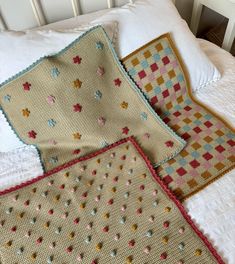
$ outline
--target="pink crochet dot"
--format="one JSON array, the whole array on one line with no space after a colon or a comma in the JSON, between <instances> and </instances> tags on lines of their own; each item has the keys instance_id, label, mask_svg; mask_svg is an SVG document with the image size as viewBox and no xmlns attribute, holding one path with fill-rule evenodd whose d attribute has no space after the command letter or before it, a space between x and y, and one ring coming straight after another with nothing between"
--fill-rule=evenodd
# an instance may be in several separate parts
<instances>
[{"instance_id":1,"label":"pink crochet dot","mask_svg":"<svg viewBox=\"0 0 235 264\"><path fill-rule=\"evenodd\" d=\"M86 166L82 166L80 169L83 173L84 170L85 172Z\"/></svg>"},{"instance_id":2,"label":"pink crochet dot","mask_svg":"<svg viewBox=\"0 0 235 264\"><path fill-rule=\"evenodd\" d=\"M99 195L95 197L95 201L98 202L100 201L100 195Z\"/></svg>"},{"instance_id":3,"label":"pink crochet dot","mask_svg":"<svg viewBox=\"0 0 235 264\"><path fill-rule=\"evenodd\" d=\"M98 121L99 126L104 126L106 122L106 119L104 117L100 117L99 116Z\"/></svg>"},{"instance_id":4,"label":"pink crochet dot","mask_svg":"<svg viewBox=\"0 0 235 264\"><path fill-rule=\"evenodd\" d=\"M136 211L137 215L143 214L142 213L142 209L140 208L139 207Z\"/></svg>"},{"instance_id":5,"label":"pink crochet dot","mask_svg":"<svg viewBox=\"0 0 235 264\"><path fill-rule=\"evenodd\" d=\"M127 186L131 185L131 180L128 180L126 183Z\"/></svg>"},{"instance_id":6,"label":"pink crochet dot","mask_svg":"<svg viewBox=\"0 0 235 264\"><path fill-rule=\"evenodd\" d=\"M82 261L83 257L82 253L81 255L80 253L77 257L77 259L79 262Z\"/></svg>"},{"instance_id":7,"label":"pink crochet dot","mask_svg":"<svg viewBox=\"0 0 235 264\"><path fill-rule=\"evenodd\" d=\"M126 205L124 205L121 207L121 211L124 211L122 212L126 211Z\"/></svg>"},{"instance_id":8,"label":"pink crochet dot","mask_svg":"<svg viewBox=\"0 0 235 264\"><path fill-rule=\"evenodd\" d=\"M149 133L145 133L143 137L145 139L149 139L150 138L150 134Z\"/></svg>"},{"instance_id":9,"label":"pink crochet dot","mask_svg":"<svg viewBox=\"0 0 235 264\"><path fill-rule=\"evenodd\" d=\"M153 223L151 222L154 222L154 216L150 216L149 221L149 222Z\"/></svg>"},{"instance_id":10,"label":"pink crochet dot","mask_svg":"<svg viewBox=\"0 0 235 264\"><path fill-rule=\"evenodd\" d=\"M156 196L158 192L157 190L154 190L152 194L154 196Z\"/></svg>"},{"instance_id":11,"label":"pink crochet dot","mask_svg":"<svg viewBox=\"0 0 235 264\"><path fill-rule=\"evenodd\" d=\"M48 105L49 104L51 105L54 104L56 100L55 96L51 95L50 94L47 98Z\"/></svg>"},{"instance_id":12,"label":"pink crochet dot","mask_svg":"<svg viewBox=\"0 0 235 264\"><path fill-rule=\"evenodd\" d=\"M103 67L99 66L97 70L97 74L100 76L103 76L105 72L105 69Z\"/></svg>"},{"instance_id":13,"label":"pink crochet dot","mask_svg":"<svg viewBox=\"0 0 235 264\"><path fill-rule=\"evenodd\" d=\"M144 250L144 253L149 254L151 249L148 245Z\"/></svg>"},{"instance_id":14,"label":"pink crochet dot","mask_svg":"<svg viewBox=\"0 0 235 264\"><path fill-rule=\"evenodd\" d=\"M118 241L120 238L120 234L116 234L114 238L115 241Z\"/></svg>"}]
</instances>

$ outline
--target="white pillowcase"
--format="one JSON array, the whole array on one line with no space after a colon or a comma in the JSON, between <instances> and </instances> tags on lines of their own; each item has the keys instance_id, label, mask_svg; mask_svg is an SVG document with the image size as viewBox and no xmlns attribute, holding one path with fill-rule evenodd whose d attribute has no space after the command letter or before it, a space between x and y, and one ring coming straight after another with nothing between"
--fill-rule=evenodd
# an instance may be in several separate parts
<instances>
[{"instance_id":1,"label":"white pillowcase","mask_svg":"<svg viewBox=\"0 0 235 264\"><path fill-rule=\"evenodd\" d=\"M80 26L81 27L69 30L57 31L50 30L36 31L5 31L0 33L0 66L0 84L9 78L13 76L23 70L29 66L41 57L54 54L58 52L64 48L77 38L83 33L95 25L102 24L102 25L112 41L115 42L115 38L117 30L117 23L113 21L105 23L97 23Z\"/></svg>"},{"instance_id":2,"label":"white pillowcase","mask_svg":"<svg viewBox=\"0 0 235 264\"><path fill-rule=\"evenodd\" d=\"M90 28L96 25L101 24L112 41L115 45L115 38L117 34L117 22L113 21L105 23L92 23L84 25L80 25L79 28L69 30L59 31L47 30L18 32L16 31L5 31L0 33L0 84L21 71L25 69L41 57L54 54L60 51L76 39L83 33ZM6 152L11 151L24 145L13 132L5 118L1 110L0 111L0 152Z\"/></svg>"},{"instance_id":3,"label":"white pillowcase","mask_svg":"<svg viewBox=\"0 0 235 264\"><path fill-rule=\"evenodd\" d=\"M180 16L176 8L171 0L139 0L132 4L128 4L120 8L113 9L113 10L94 21L99 23L114 20L118 22L119 31L118 32L118 44L119 46L117 51L122 59L124 57L153 39L165 33L170 32L187 68L192 87L194 91L199 89L214 81L217 81L221 77L220 73L200 48L194 36L189 29L185 21Z\"/></svg>"}]
</instances>

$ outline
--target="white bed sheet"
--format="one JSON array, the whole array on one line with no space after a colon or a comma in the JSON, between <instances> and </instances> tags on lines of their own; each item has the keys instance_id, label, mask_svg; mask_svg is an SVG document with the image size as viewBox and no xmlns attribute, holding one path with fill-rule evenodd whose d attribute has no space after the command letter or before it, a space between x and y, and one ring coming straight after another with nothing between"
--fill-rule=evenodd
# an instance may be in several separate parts
<instances>
[{"instance_id":1,"label":"white bed sheet","mask_svg":"<svg viewBox=\"0 0 235 264\"><path fill-rule=\"evenodd\" d=\"M213 183L203 190L186 201L185 206L191 216L201 229L208 237L226 261L226 263L235 264L235 170ZM223 116L235 126L235 59L228 53L210 43L203 40L198 40L201 46L210 58L221 71L223 76L221 80L206 87L197 93L197 98L213 108ZM42 174L39 158L36 150L32 147L27 147L8 153L0 153L0 189L4 189L30 179L34 177Z\"/></svg>"}]
</instances>

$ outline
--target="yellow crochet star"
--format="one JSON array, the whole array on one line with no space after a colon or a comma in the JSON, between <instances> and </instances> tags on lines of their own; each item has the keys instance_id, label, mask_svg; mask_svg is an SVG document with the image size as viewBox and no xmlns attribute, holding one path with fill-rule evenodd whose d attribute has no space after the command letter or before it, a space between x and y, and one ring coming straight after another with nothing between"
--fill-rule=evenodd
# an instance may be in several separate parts
<instances>
[{"instance_id":1,"label":"yellow crochet star","mask_svg":"<svg viewBox=\"0 0 235 264\"><path fill-rule=\"evenodd\" d=\"M124 109L127 109L128 107L128 103L124 101L123 101L120 106Z\"/></svg>"},{"instance_id":2,"label":"yellow crochet star","mask_svg":"<svg viewBox=\"0 0 235 264\"><path fill-rule=\"evenodd\" d=\"M79 79L75 79L77 80L73 81L73 87L75 88L79 88L77 89L81 88L82 84L82 83Z\"/></svg>"},{"instance_id":3,"label":"yellow crochet star","mask_svg":"<svg viewBox=\"0 0 235 264\"><path fill-rule=\"evenodd\" d=\"M73 134L74 139L76 139L80 140L81 138L81 134L79 134L78 132Z\"/></svg>"},{"instance_id":4,"label":"yellow crochet star","mask_svg":"<svg viewBox=\"0 0 235 264\"><path fill-rule=\"evenodd\" d=\"M24 117L29 117L30 113L31 112L27 109L29 108L24 108L26 109L22 109L22 113Z\"/></svg>"}]
</instances>

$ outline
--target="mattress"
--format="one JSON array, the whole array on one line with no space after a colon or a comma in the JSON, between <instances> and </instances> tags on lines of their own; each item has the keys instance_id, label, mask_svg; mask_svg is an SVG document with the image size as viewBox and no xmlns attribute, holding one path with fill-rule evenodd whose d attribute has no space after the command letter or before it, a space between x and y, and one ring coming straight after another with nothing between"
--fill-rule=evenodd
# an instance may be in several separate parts
<instances>
[{"instance_id":1,"label":"mattress","mask_svg":"<svg viewBox=\"0 0 235 264\"><path fill-rule=\"evenodd\" d=\"M235 188L235 170L227 174L197 194L186 200L184 204L188 212L200 228L217 249L227 263L231 264L235 263ZM235 60L230 54L211 43L199 39L198 41L202 48L221 72L223 77L220 81L211 84L196 93L196 97L207 105L212 108L235 126L235 64ZM0 189L4 189L30 179L34 177L42 174L39 158L36 149L32 147L25 147L14 151L6 153L0 153Z\"/></svg>"}]
</instances>

